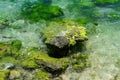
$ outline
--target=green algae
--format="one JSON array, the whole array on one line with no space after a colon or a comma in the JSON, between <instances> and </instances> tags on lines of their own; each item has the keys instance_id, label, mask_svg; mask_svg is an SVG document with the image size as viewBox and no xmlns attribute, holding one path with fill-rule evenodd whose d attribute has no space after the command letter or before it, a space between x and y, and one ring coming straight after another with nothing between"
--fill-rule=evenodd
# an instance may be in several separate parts
<instances>
[{"instance_id":1,"label":"green algae","mask_svg":"<svg viewBox=\"0 0 120 80\"><path fill-rule=\"evenodd\" d=\"M95 0L98 5L102 5L111 4L119 2L119 0Z\"/></svg>"},{"instance_id":2,"label":"green algae","mask_svg":"<svg viewBox=\"0 0 120 80\"><path fill-rule=\"evenodd\" d=\"M12 40L14 41L2 42L0 44L0 56L7 56L18 55L17 52L18 54L20 49L22 45L22 44L20 40Z\"/></svg>"},{"instance_id":3,"label":"green algae","mask_svg":"<svg viewBox=\"0 0 120 80\"><path fill-rule=\"evenodd\" d=\"M0 60L0 71L3 71L8 70L15 67L17 64L18 66L18 60L15 59L15 58L8 56L10 57L2 57Z\"/></svg>"},{"instance_id":4,"label":"green algae","mask_svg":"<svg viewBox=\"0 0 120 80\"><path fill-rule=\"evenodd\" d=\"M64 22L66 23L55 23L57 22L52 23L47 27L45 27L42 31L43 35L46 39L45 43L49 43L54 37L59 36L65 36L69 41L70 46L72 43L72 45L76 44L76 40L80 40L83 41L87 39L87 33L85 27L76 25L76 23L69 21L68 20L68 24L65 20Z\"/></svg>"},{"instance_id":5,"label":"green algae","mask_svg":"<svg viewBox=\"0 0 120 80\"><path fill-rule=\"evenodd\" d=\"M26 59L21 62L22 67L29 69L33 69L38 68L38 65L36 64L34 59Z\"/></svg>"},{"instance_id":6,"label":"green algae","mask_svg":"<svg viewBox=\"0 0 120 80\"><path fill-rule=\"evenodd\" d=\"M40 1L34 2L27 1L26 0L22 6L21 10L22 14L25 18L30 20L33 21L39 21L40 19L51 20L51 19L59 17L63 15L62 9L60 7L56 6L52 6L51 4L51 0L47 0L48 2L48 3L47 5L45 1L44 3L44 0Z\"/></svg>"},{"instance_id":7,"label":"green algae","mask_svg":"<svg viewBox=\"0 0 120 80\"><path fill-rule=\"evenodd\" d=\"M19 40L13 40L11 43L11 47L12 53L13 55L17 55L20 53L18 51L20 50L22 46L22 42ZM17 53L18 53L18 54L17 54Z\"/></svg>"},{"instance_id":8,"label":"green algae","mask_svg":"<svg viewBox=\"0 0 120 80\"><path fill-rule=\"evenodd\" d=\"M42 31L43 35L46 39L45 43L49 43L50 41L51 40L56 36L62 31L65 31L67 29L65 25L63 23L59 22L53 22L49 23L47 27L45 27Z\"/></svg>"},{"instance_id":9,"label":"green algae","mask_svg":"<svg viewBox=\"0 0 120 80\"><path fill-rule=\"evenodd\" d=\"M10 73L9 78L11 79L9 80L19 79L21 75L19 71L15 70L11 70Z\"/></svg>"},{"instance_id":10,"label":"green algae","mask_svg":"<svg viewBox=\"0 0 120 80\"><path fill-rule=\"evenodd\" d=\"M88 54L84 53L80 53L80 52L76 54L74 54L74 57L73 55L71 59L72 65L74 70L78 72L83 71L86 67L90 66L90 62L88 60Z\"/></svg>"},{"instance_id":11,"label":"green algae","mask_svg":"<svg viewBox=\"0 0 120 80\"><path fill-rule=\"evenodd\" d=\"M10 45L7 43L1 42L0 45L0 56L4 56L10 54L11 53L10 49Z\"/></svg>"},{"instance_id":12,"label":"green algae","mask_svg":"<svg viewBox=\"0 0 120 80\"><path fill-rule=\"evenodd\" d=\"M0 62L10 63L17 64L17 60L13 57L8 56L6 57L2 57L0 60Z\"/></svg>"},{"instance_id":13,"label":"green algae","mask_svg":"<svg viewBox=\"0 0 120 80\"><path fill-rule=\"evenodd\" d=\"M63 70L66 69L69 64L69 62L67 58L55 58L48 56L49 55L41 51L37 50L31 50L29 53L29 55L26 55L25 60L24 58L21 62L22 64L21 65L26 68L38 68L38 66L41 67L41 66L42 61L45 62L46 64L45 66L49 66L47 64L49 64L56 66L55 67L63 69ZM40 62L38 63L35 62L40 60L41 60L43 60Z\"/></svg>"},{"instance_id":14,"label":"green algae","mask_svg":"<svg viewBox=\"0 0 120 80\"><path fill-rule=\"evenodd\" d=\"M75 45L76 43L76 41L85 41L87 39L87 35L86 28L81 26L75 27L77 26L68 26L68 33L67 31L66 36L69 41L69 45Z\"/></svg>"},{"instance_id":15,"label":"green algae","mask_svg":"<svg viewBox=\"0 0 120 80\"><path fill-rule=\"evenodd\" d=\"M0 80L6 80L7 76L8 78L9 70L4 70L6 71L0 71Z\"/></svg>"},{"instance_id":16,"label":"green algae","mask_svg":"<svg viewBox=\"0 0 120 80\"><path fill-rule=\"evenodd\" d=\"M49 79L50 75L48 72L47 72L39 70L38 69L35 73L35 78L32 79L37 80L50 80L50 77Z\"/></svg>"}]
</instances>

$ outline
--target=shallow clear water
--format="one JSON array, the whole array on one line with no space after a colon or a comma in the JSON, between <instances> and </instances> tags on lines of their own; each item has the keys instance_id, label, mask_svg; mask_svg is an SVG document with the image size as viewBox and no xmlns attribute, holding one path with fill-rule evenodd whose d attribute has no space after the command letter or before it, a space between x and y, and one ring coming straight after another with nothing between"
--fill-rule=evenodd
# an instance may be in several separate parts
<instances>
[{"instance_id":1,"label":"shallow clear water","mask_svg":"<svg viewBox=\"0 0 120 80\"><path fill-rule=\"evenodd\" d=\"M119 80L120 78L120 70L119 66L116 65L116 63L120 57L120 53L119 55L120 49L120 38L119 40L120 34L119 36L120 32L120 23L114 22L116 23L112 23L104 21L105 22L100 22L98 28L99 29L97 33L97 34L94 35L89 37L89 39L87 43L87 47L89 54L90 52L90 56L89 58L91 63L91 67L86 69L86 70L81 73L72 73L70 75L68 70L68 74L66 71L66 76L65 76L63 75L65 78L65 80ZM114 78L117 76L117 79ZM66 78L67 75L67 77L70 77L68 78ZM75 76L74 78L72 77ZM72 78L74 79L69 79Z\"/></svg>"},{"instance_id":2,"label":"shallow clear water","mask_svg":"<svg viewBox=\"0 0 120 80\"><path fill-rule=\"evenodd\" d=\"M96 30L95 34L90 35L86 45L87 49L87 53L89 53L89 59L91 63L91 67L90 67L86 69L82 72L81 73L71 72L68 70L62 75L63 79L64 80L120 80L120 64L117 64L117 63L120 58L120 35L120 21L119 19L111 20L106 17L107 14L111 12L115 12L119 14L120 14L120 12L113 9L114 8L102 7L97 7L99 10L101 16L102 17L98 19L98 25L95 30ZM40 30L44 27L46 27L46 26L45 22L41 24L37 23L32 24L28 22L25 22L25 20L21 20L20 17L19 7L21 6L22 1L15 2L15 3L7 1L0 1L0 19L1 21L6 19L13 23L10 24L15 26L11 27L5 26L7 28L3 29L4 28L0 27L0 41L6 41L12 39L18 39L22 41L24 47L40 47L40 48L45 46L42 42L41 33L40 35L38 30ZM64 0L59 1L55 0L53 2L53 5L58 5L62 7L65 13L66 19L75 19L76 15L78 15L78 13L73 11L74 12L69 13L66 8L65 8L67 4L71 4L71 1L66 0L66 5L64 1ZM87 23L86 25L87 27L91 26L95 26L91 24L93 23ZM32 35L32 39L31 37ZM73 16L70 16L71 15ZM17 27L19 28L16 28Z\"/></svg>"}]
</instances>

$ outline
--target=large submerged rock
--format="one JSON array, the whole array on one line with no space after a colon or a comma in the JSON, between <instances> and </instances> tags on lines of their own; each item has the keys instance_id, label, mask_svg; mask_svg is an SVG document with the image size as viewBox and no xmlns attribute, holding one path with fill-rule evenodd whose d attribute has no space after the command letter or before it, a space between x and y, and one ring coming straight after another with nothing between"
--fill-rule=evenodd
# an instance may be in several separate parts
<instances>
[{"instance_id":1,"label":"large submerged rock","mask_svg":"<svg viewBox=\"0 0 120 80\"><path fill-rule=\"evenodd\" d=\"M21 48L22 44L20 40L11 40L13 41L1 42L0 43L0 54L1 58L3 56L8 56L17 55L17 54Z\"/></svg>"},{"instance_id":2,"label":"large submerged rock","mask_svg":"<svg viewBox=\"0 0 120 80\"><path fill-rule=\"evenodd\" d=\"M47 46L49 49L49 55L55 57L62 57L67 56L67 54L69 50L68 46L69 42L67 38L63 36L58 36L54 38L47 44ZM57 55L54 54L57 53Z\"/></svg>"},{"instance_id":3,"label":"large submerged rock","mask_svg":"<svg viewBox=\"0 0 120 80\"><path fill-rule=\"evenodd\" d=\"M46 43L49 50L48 54L51 56L61 58L59 57L64 57L69 55L70 50L71 46L74 47L72 46L76 46L76 44L80 44L78 43L83 42L87 40L87 35L86 28L81 26L72 25L68 25L60 23L51 23L49 26L43 29L43 35L45 38L45 43Z\"/></svg>"},{"instance_id":4,"label":"large submerged rock","mask_svg":"<svg viewBox=\"0 0 120 80\"><path fill-rule=\"evenodd\" d=\"M34 69L37 68L41 68L50 73L55 74L59 74L65 71L66 67L67 68L69 64L69 62L67 58L55 58L51 57L47 54L41 51L37 50L31 50L29 53L28 51L29 55L30 56L26 55L26 59L23 59L21 62L22 66L25 68L32 69L30 68Z\"/></svg>"}]
</instances>

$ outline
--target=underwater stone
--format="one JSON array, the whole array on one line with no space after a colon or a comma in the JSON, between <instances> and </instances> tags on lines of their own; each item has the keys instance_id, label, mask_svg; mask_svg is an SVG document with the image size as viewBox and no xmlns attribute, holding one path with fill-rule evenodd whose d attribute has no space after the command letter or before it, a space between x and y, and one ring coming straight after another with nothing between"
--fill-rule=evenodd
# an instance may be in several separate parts
<instances>
[{"instance_id":1,"label":"underwater stone","mask_svg":"<svg viewBox=\"0 0 120 80\"><path fill-rule=\"evenodd\" d=\"M88 39L87 34L86 28L82 26L78 26L72 25L73 26L69 25L65 26L65 24L62 24L58 25L59 23L55 26L56 25L51 26L51 25L45 28L44 27L43 34L45 35L42 35L46 38L45 42L48 48L49 53L48 51L48 53L50 56L59 58L64 57L70 55L69 52L71 48L71 46L74 47L81 42L81 43L86 41ZM63 36L59 36L60 33L64 31L65 32ZM82 50L82 46L81 49L80 47L78 47ZM58 30L59 29L61 30Z\"/></svg>"},{"instance_id":2,"label":"underwater stone","mask_svg":"<svg viewBox=\"0 0 120 80\"><path fill-rule=\"evenodd\" d=\"M59 24L61 23L56 23L56 24L55 23L51 23L49 26L43 29L43 35L45 39L45 43L46 43L48 49L48 53L50 56L59 58L64 57L70 55L69 52L72 45L73 47L77 44L79 44L79 42L84 42L88 39L87 34L86 28L82 26L70 25L68 25L68 23L65 23L65 24L63 23ZM64 31L65 32L63 36L59 36L60 33ZM54 26L53 24L54 24L55 24ZM66 24L67 24L67 27L66 25Z\"/></svg>"},{"instance_id":3,"label":"underwater stone","mask_svg":"<svg viewBox=\"0 0 120 80\"><path fill-rule=\"evenodd\" d=\"M10 48L10 43L5 42L1 42L0 45L0 55L1 57L11 53Z\"/></svg>"},{"instance_id":4,"label":"underwater stone","mask_svg":"<svg viewBox=\"0 0 120 80\"><path fill-rule=\"evenodd\" d=\"M69 50L68 47L69 42L68 41L66 37L62 36L58 36L54 38L50 41L51 42L47 44L47 46L49 49L49 55L55 57L60 57L67 56Z\"/></svg>"},{"instance_id":5,"label":"underwater stone","mask_svg":"<svg viewBox=\"0 0 120 80\"><path fill-rule=\"evenodd\" d=\"M20 76L21 76L19 71L15 70L11 70L13 71L10 71L9 79L12 80L20 78Z\"/></svg>"},{"instance_id":6,"label":"underwater stone","mask_svg":"<svg viewBox=\"0 0 120 80\"><path fill-rule=\"evenodd\" d=\"M34 78L32 79L37 80L51 80L50 77L51 76L50 73L46 72L47 71L43 71L39 69L37 70L35 70L34 74Z\"/></svg>"},{"instance_id":7,"label":"underwater stone","mask_svg":"<svg viewBox=\"0 0 120 80\"><path fill-rule=\"evenodd\" d=\"M59 73L60 74L61 73L68 67L69 63L68 59L66 58L55 58L51 57L47 54L41 51L37 50L31 50L29 53L31 54L27 57L30 58L27 60L32 59L32 61L34 61L38 66L39 67L40 67L46 71L52 73ZM27 66L27 63L26 64Z\"/></svg>"},{"instance_id":8,"label":"underwater stone","mask_svg":"<svg viewBox=\"0 0 120 80\"><path fill-rule=\"evenodd\" d=\"M84 70L86 67L90 66L90 62L88 60L88 54L84 53L80 53L79 51L79 53L72 55L71 59L71 63L72 67L76 72L80 72Z\"/></svg>"},{"instance_id":9,"label":"underwater stone","mask_svg":"<svg viewBox=\"0 0 120 80\"><path fill-rule=\"evenodd\" d=\"M57 60L61 60L56 62L57 61L51 62L50 60L49 62L45 60L41 59L36 59L36 63L46 70L47 72L51 72L50 73L59 75L59 74L63 73L68 66L68 61L67 60L65 61L59 59ZM54 62L55 62L57 63L55 64ZM54 60L54 59L53 58L53 60ZM61 62L62 61L64 62Z\"/></svg>"},{"instance_id":10,"label":"underwater stone","mask_svg":"<svg viewBox=\"0 0 120 80\"><path fill-rule=\"evenodd\" d=\"M62 36L58 36L54 38L50 41L50 45L53 45L59 48L63 48L64 46L68 45L69 42L68 41L66 37Z\"/></svg>"},{"instance_id":11,"label":"underwater stone","mask_svg":"<svg viewBox=\"0 0 120 80\"><path fill-rule=\"evenodd\" d=\"M6 71L0 71L0 80L6 80L7 76L8 78L9 70L4 70Z\"/></svg>"},{"instance_id":12,"label":"underwater stone","mask_svg":"<svg viewBox=\"0 0 120 80\"><path fill-rule=\"evenodd\" d=\"M10 63L5 63L3 64L4 68L0 71L5 71L6 70L14 67L14 64Z\"/></svg>"},{"instance_id":13,"label":"underwater stone","mask_svg":"<svg viewBox=\"0 0 120 80\"><path fill-rule=\"evenodd\" d=\"M2 56L6 56L17 55L18 52L21 48L22 44L20 40L11 40L13 41L1 42L0 43L0 54L1 58Z\"/></svg>"},{"instance_id":14,"label":"underwater stone","mask_svg":"<svg viewBox=\"0 0 120 80\"><path fill-rule=\"evenodd\" d=\"M26 69L33 69L38 68L38 65L36 64L34 59L25 59L25 60L21 62L21 66Z\"/></svg>"},{"instance_id":15,"label":"underwater stone","mask_svg":"<svg viewBox=\"0 0 120 80\"><path fill-rule=\"evenodd\" d=\"M80 27L72 26L67 27L69 28L67 32L66 31L66 36L69 41L69 45L74 45L78 42L76 41L86 41L88 39L87 34L86 28L81 26Z\"/></svg>"},{"instance_id":16,"label":"underwater stone","mask_svg":"<svg viewBox=\"0 0 120 80\"><path fill-rule=\"evenodd\" d=\"M68 67L69 63L68 59L66 58L55 58L51 57L46 53L37 49L31 49L28 53L30 54L28 55L24 55L25 58L22 60L21 61L21 66L25 68L26 69L36 69L40 68L43 69L48 72L53 73L59 73L59 74L63 72L63 70L64 72L67 67Z\"/></svg>"}]
</instances>

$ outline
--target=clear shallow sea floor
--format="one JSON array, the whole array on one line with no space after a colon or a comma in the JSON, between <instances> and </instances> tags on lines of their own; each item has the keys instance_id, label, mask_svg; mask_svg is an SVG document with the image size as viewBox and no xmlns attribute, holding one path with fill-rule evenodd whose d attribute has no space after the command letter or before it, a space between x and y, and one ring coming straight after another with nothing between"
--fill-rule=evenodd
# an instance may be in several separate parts
<instances>
[{"instance_id":1,"label":"clear shallow sea floor","mask_svg":"<svg viewBox=\"0 0 120 80\"><path fill-rule=\"evenodd\" d=\"M83 71L84 72L79 73L73 72L68 69L62 76L63 78L63 80L120 80L120 20L114 22L110 22L105 20L100 20L96 29L96 34L89 36L89 40L88 40L86 45L87 49L87 53L89 53L89 59L91 63L91 67L88 68ZM38 42L40 44L42 45L40 47L44 47L44 46L41 41L41 36L37 30L39 30L43 27L47 25L43 24L33 24L25 23L24 20L20 20L19 17L19 8L21 1L20 2L15 4L5 1L0 1L0 19L7 19L11 21L17 20L16 21L16 22L18 21L20 25L21 25L25 26L21 28L21 26L17 26L18 28L17 29L5 26L7 27L4 29L1 28L0 31L0 41L6 41L12 39L18 39L22 41L25 48L26 47L39 47ZM86 24L89 26L90 26L90 24ZM18 16L13 16L16 15ZM32 35L32 39L31 37ZM19 7L16 7L17 6ZM15 24L14 25L16 26Z\"/></svg>"}]
</instances>

